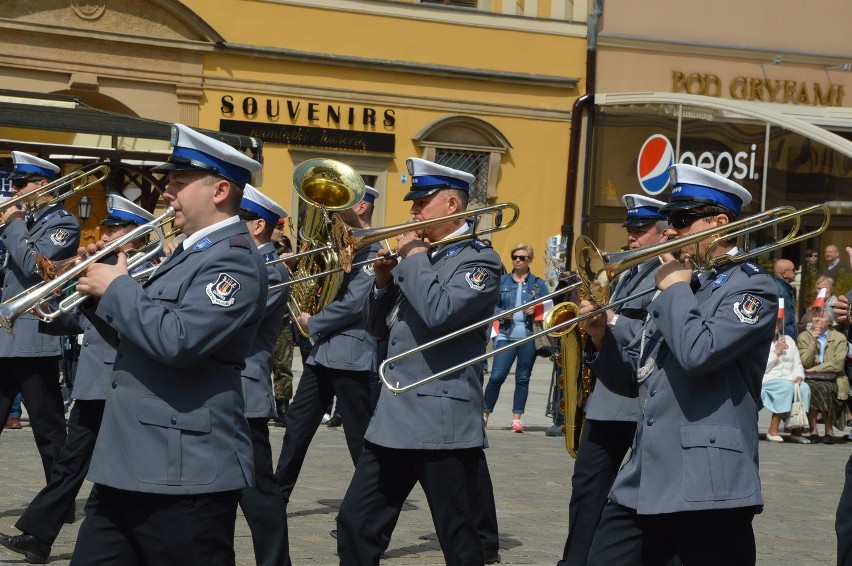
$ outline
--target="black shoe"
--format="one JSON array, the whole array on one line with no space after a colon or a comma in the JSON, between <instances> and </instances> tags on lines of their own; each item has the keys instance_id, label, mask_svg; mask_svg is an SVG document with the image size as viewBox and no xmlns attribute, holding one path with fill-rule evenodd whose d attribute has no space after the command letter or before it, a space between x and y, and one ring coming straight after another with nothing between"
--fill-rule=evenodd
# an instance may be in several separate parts
<instances>
[{"instance_id":1,"label":"black shoe","mask_svg":"<svg viewBox=\"0 0 852 566\"><path fill-rule=\"evenodd\" d=\"M328 421L327 426L330 427L337 427L341 426L342 422L342 417L339 415L333 415L331 419Z\"/></svg>"},{"instance_id":2,"label":"black shoe","mask_svg":"<svg viewBox=\"0 0 852 566\"><path fill-rule=\"evenodd\" d=\"M332 538L337 539L338 530L336 529L332 529L329 534Z\"/></svg>"},{"instance_id":3,"label":"black shoe","mask_svg":"<svg viewBox=\"0 0 852 566\"><path fill-rule=\"evenodd\" d=\"M501 562L501 557L498 550L494 550L492 551L484 551L484 564L493 564Z\"/></svg>"},{"instance_id":4,"label":"black shoe","mask_svg":"<svg viewBox=\"0 0 852 566\"><path fill-rule=\"evenodd\" d=\"M812 434L808 437L811 442L811 444L817 444L821 443L821 437L816 434Z\"/></svg>"},{"instance_id":5,"label":"black shoe","mask_svg":"<svg viewBox=\"0 0 852 566\"><path fill-rule=\"evenodd\" d=\"M821 440L823 444L832 445L836 443L836 439L832 436L826 435L824 436L823 436Z\"/></svg>"},{"instance_id":6,"label":"black shoe","mask_svg":"<svg viewBox=\"0 0 852 566\"><path fill-rule=\"evenodd\" d=\"M42 541L31 535L25 533L17 536L11 536L0 533L0 545L1 545L14 552L24 555L28 563L35 564L46 564L50 555L51 545Z\"/></svg>"}]
</instances>

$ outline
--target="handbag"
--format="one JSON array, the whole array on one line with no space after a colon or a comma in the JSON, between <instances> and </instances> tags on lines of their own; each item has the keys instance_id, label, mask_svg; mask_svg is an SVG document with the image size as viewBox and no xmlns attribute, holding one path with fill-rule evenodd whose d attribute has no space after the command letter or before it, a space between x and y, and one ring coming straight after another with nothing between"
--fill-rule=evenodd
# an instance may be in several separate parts
<instances>
[{"instance_id":1,"label":"handbag","mask_svg":"<svg viewBox=\"0 0 852 566\"><path fill-rule=\"evenodd\" d=\"M800 391L800 386L797 382L794 386L794 394L788 421L786 426L791 429L794 429L808 426L807 412L806 414L801 398Z\"/></svg>"},{"instance_id":2,"label":"handbag","mask_svg":"<svg viewBox=\"0 0 852 566\"><path fill-rule=\"evenodd\" d=\"M837 373L827 372L813 372L809 373L805 373L805 380L822 381L836 381L837 377L838 377Z\"/></svg>"}]
</instances>

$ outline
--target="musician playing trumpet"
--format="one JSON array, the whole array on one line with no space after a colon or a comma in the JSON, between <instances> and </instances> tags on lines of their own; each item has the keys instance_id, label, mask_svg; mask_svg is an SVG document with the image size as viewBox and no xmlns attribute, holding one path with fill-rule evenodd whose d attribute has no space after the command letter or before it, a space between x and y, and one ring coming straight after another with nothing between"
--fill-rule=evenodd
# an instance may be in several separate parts
<instances>
[{"instance_id":1,"label":"musician playing trumpet","mask_svg":"<svg viewBox=\"0 0 852 566\"><path fill-rule=\"evenodd\" d=\"M602 313L581 323L588 336L584 358L610 390L639 397L641 411L631 455L616 477L589 555L589 564L666 564L676 554L684 564L755 564L756 554L752 518L763 506L758 469L758 440L757 417L765 357L754 352L765 352L773 339L778 300L771 277L753 262L727 263L714 272L703 272L693 280L694 259L706 255L712 236L686 247L660 267L654 279L659 293L650 304L643 330L627 348L618 345ZM668 215L670 239L729 224L752 199L747 190L727 178L693 166L676 164L671 169L673 191L670 203L660 210ZM733 241L710 248L711 257L738 253ZM589 312L596 306L584 300L580 313Z\"/></svg>"},{"instance_id":2,"label":"musician playing trumpet","mask_svg":"<svg viewBox=\"0 0 852 566\"><path fill-rule=\"evenodd\" d=\"M62 355L61 340L58 336L47 336L38 332L38 320L30 314L24 314L15 321L13 328L14 336L0 331L0 429L5 425L12 401L19 391L23 394L37 446L41 456L45 477L49 481L54 460L65 441L66 435L63 401L59 381L59 359ZM40 253L52 260L67 259L76 253L80 238L80 225L76 217L64 209L62 203L46 206L37 211L31 210L32 204L30 208L9 207L4 213L0 236L7 251L2 267L4 284L1 300L5 302L42 282L36 270L36 255ZM16 196L33 193L57 177L60 167L48 161L19 151L13 151L14 168L10 178ZM51 201L52 197L46 194L34 200Z\"/></svg>"}]
</instances>

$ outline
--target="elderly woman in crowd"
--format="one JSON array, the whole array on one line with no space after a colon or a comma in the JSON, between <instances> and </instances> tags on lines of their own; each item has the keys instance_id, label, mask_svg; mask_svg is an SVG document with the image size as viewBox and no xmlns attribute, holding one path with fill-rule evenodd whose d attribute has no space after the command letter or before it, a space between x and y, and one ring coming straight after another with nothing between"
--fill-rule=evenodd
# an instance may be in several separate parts
<instances>
[{"instance_id":1,"label":"elderly woman in crowd","mask_svg":"<svg viewBox=\"0 0 852 566\"><path fill-rule=\"evenodd\" d=\"M780 317L776 324L775 337L771 345L766 369L763 379L761 393L761 399L763 404L772 414L769 428L766 437L769 442L783 442L783 438L779 434L778 428L784 415L790 412L793 400L795 385L799 385L800 395L803 406L808 411L810 400L810 386L802 380L805 374L798 350L793 338L782 333L784 322ZM809 440L802 437L802 427L791 430L790 441L795 443L810 444Z\"/></svg>"},{"instance_id":2,"label":"elderly woman in crowd","mask_svg":"<svg viewBox=\"0 0 852 566\"><path fill-rule=\"evenodd\" d=\"M832 308L838 299L834 293L834 280L830 277L822 275L816 280L815 293L818 294L821 289L826 289L825 301L824 304L826 316L829 316L829 327L835 328L835 324L832 312ZM811 326L811 319L814 309L809 309L801 318L798 323L798 329L800 333L810 330Z\"/></svg>"},{"instance_id":3,"label":"elderly woman in crowd","mask_svg":"<svg viewBox=\"0 0 852 566\"><path fill-rule=\"evenodd\" d=\"M830 328L831 322L826 309L811 309L811 330L800 333L797 344L802 363L805 370L805 378L811 389L811 401L808 415L811 433L810 442L832 444L845 441L845 437L836 440L832 428L844 429L845 423L844 401L848 398L849 385L844 370L848 342L843 334ZM825 435L821 440L817 430L817 413L822 413Z\"/></svg>"}]
</instances>

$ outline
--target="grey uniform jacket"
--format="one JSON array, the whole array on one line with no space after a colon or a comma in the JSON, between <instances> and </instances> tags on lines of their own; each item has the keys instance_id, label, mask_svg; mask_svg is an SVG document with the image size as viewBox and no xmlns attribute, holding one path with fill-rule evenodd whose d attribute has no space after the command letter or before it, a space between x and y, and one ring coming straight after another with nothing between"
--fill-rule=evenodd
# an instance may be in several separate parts
<instances>
[{"instance_id":1,"label":"grey uniform jacket","mask_svg":"<svg viewBox=\"0 0 852 566\"><path fill-rule=\"evenodd\" d=\"M308 325L314 345L307 360L308 364L318 364L328 368L355 371L370 371L374 369L376 344L374 337L367 332L361 312L364 298L373 286L374 278L372 267L368 265L345 274L339 290L334 300L309 319ZM374 256L379 247L378 243L360 249L354 256L353 263L362 261Z\"/></svg>"},{"instance_id":2,"label":"grey uniform jacket","mask_svg":"<svg viewBox=\"0 0 852 566\"><path fill-rule=\"evenodd\" d=\"M388 358L492 315L499 298L501 264L498 254L477 240L465 240L439 248L431 259L427 253L415 254L401 261L393 270L393 283L382 289L368 294L363 308L369 331L378 336L389 336ZM482 364L475 364L452 375L397 396L383 389L365 437L369 442L386 447L408 449L452 449L479 448L487 446L482 416ZM387 366L386 376L391 382L405 385L466 361L484 353L489 329L484 327Z\"/></svg>"},{"instance_id":3,"label":"grey uniform jacket","mask_svg":"<svg viewBox=\"0 0 852 566\"><path fill-rule=\"evenodd\" d=\"M271 375L272 371L273 350L286 313L289 289L282 289L268 294L263 319L253 342L242 373L243 393L245 400L245 418L272 418L277 416ZM289 271L282 262L271 266L267 266L267 271L269 286L290 280ZM268 242L257 248L266 262L276 259L274 243Z\"/></svg>"},{"instance_id":4,"label":"grey uniform jacket","mask_svg":"<svg viewBox=\"0 0 852 566\"><path fill-rule=\"evenodd\" d=\"M42 323L39 328L45 333L60 336L78 334L83 334L80 350L75 372L72 398L82 400L105 400L116 356L116 351L100 334L93 323L86 318L79 308L62 315L46 326Z\"/></svg>"},{"instance_id":5,"label":"grey uniform jacket","mask_svg":"<svg viewBox=\"0 0 852 566\"><path fill-rule=\"evenodd\" d=\"M586 418L601 421L636 421L640 411L639 402L636 396L617 395L608 389L603 381L598 379L585 407ZM628 345L641 330L643 325L647 307L652 302L653 294L649 294L624 303L618 311L619 317L613 327L613 334L622 346ZM654 276L660 265L659 261L654 260L636 267L636 272L628 271L616 283L611 299L615 300L627 297L655 286Z\"/></svg>"},{"instance_id":6,"label":"grey uniform jacket","mask_svg":"<svg viewBox=\"0 0 852 566\"><path fill-rule=\"evenodd\" d=\"M15 220L3 227L0 236L8 251L2 298L3 303L42 281L36 270L35 257L37 251L52 260L66 259L76 255L80 240L80 227L78 219L59 205L44 207L37 215L31 228L27 229L26 220ZM61 355L61 339L57 336L49 336L38 332L38 320L30 314L24 314L18 318L13 327L14 337L5 332L0 332L0 357L40 357Z\"/></svg>"},{"instance_id":7,"label":"grey uniform jacket","mask_svg":"<svg viewBox=\"0 0 852 566\"><path fill-rule=\"evenodd\" d=\"M209 493L240 489L254 483L253 457L248 425L244 417L241 373L265 308L268 286L266 264L250 239L244 223L238 222L217 229L191 248L161 264L142 287L127 275L114 280L101 298L95 313L121 335L101 428L87 479L99 484L132 491L167 494Z\"/></svg>"},{"instance_id":8,"label":"grey uniform jacket","mask_svg":"<svg viewBox=\"0 0 852 566\"><path fill-rule=\"evenodd\" d=\"M637 364L647 362L658 343L655 367L638 389L642 410L630 458L619 471L609 498L644 515L687 511L761 506L763 502L758 471L758 442L757 415L766 360L753 354L767 350L772 340L777 312L777 295L773 279L753 263L727 267L707 279L695 294L686 283L676 283L660 294L649 306L650 319L644 331L647 337L644 349L641 335L622 352L612 334L607 332L601 350L595 354L588 342L586 355L594 370L615 391L635 386ZM638 363L640 349L644 354Z\"/></svg>"}]
</instances>

